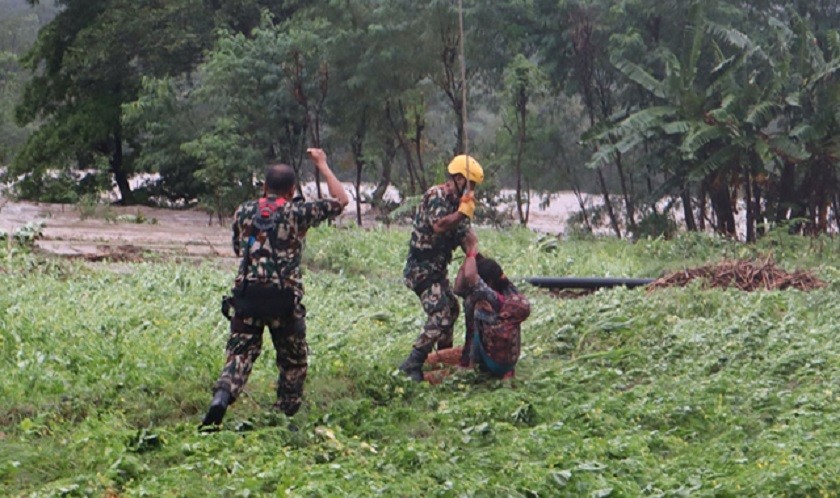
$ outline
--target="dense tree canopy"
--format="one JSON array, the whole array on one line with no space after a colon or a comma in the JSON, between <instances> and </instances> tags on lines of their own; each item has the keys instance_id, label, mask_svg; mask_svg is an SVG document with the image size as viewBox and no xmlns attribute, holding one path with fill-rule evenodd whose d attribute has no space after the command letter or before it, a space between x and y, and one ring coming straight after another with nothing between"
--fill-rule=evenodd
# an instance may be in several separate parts
<instances>
[{"instance_id":1,"label":"dense tree canopy","mask_svg":"<svg viewBox=\"0 0 840 498\"><path fill-rule=\"evenodd\" d=\"M60 13L38 33L38 39L22 61L35 74L26 86L15 115L20 126L38 122L38 127L8 167L14 177L22 176L21 187L26 194L37 195L47 171L72 168L85 170L107 168L113 176L123 202L132 201L129 180L140 145L136 136L126 133L123 126L121 105L136 100L142 77L160 77L189 73L204 56L204 52L214 41L217 27L239 28L250 31L261 8L258 1L222 2L198 0L179 0L167 2L116 0L58 0Z\"/></svg>"},{"instance_id":2,"label":"dense tree canopy","mask_svg":"<svg viewBox=\"0 0 840 498\"><path fill-rule=\"evenodd\" d=\"M25 142L27 134L32 130L28 128L16 126L14 118L14 106L20 95L28 75L21 66L20 58L31 46L37 38L39 29L51 20L55 13L55 7L43 5L32 8L23 0L0 0L0 164L3 164L12 157L18 148Z\"/></svg>"},{"instance_id":3,"label":"dense tree canopy","mask_svg":"<svg viewBox=\"0 0 840 498\"><path fill-rule=\"evenodd\" d=\"M750 241L779 223L810 234L840 229L840 78L840 10L836 2L817 0L743 2L738 0L556 0L464 2L466 81L461 79L457 1L323 0L308 2L181 0L162 2L117 0L60 0L57 16L24 44L31 47L21 59L6 37L0 50L0 88L25 65L30 73L15 112L18 124L34 131L27 135L0 118L7 174L21 196L47 198L49 180L62 172L103 176L116 184L124 201L200 202L221 215L252 190L253 177L265 163L280 161L300 167L306 146L327 147L342 173L355 180L357 198L380 207L385 186L394 185L409 197L442 178L442 165L468 144L487 169L490 189L513 187L519 223L528 224L529 194L569 188L577 192L585 229L603 223L618 237L662 234L678 220L689 230L711 229ZM158 180L135 199L128 180L135 172L158 172ZM461 110L463 84L467 85L468 119L463 123ZM0 8L19 13L22 1L5 0ZM359 187L364 180L378 185L369 197ZM597 193L600 202L585 201L583 192Z\"/></svg>"}]
</instances>

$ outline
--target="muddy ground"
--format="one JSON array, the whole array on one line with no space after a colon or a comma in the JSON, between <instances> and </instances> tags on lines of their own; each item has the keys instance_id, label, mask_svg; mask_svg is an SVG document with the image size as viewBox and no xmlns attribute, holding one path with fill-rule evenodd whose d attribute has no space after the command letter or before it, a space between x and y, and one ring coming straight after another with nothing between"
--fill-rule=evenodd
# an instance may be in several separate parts
<instances>
[{"instance_id":1,"label":"muddy ground","mask_svg":"<svg viewBox=\"0 0 840 498\"><path fill-rule=\"evenodd\" d=\"M208 214L193 210L169 210L144 207L126 207L112 206L102 207L92 216L85 216L73 205L20 202L6 202L0 201L0 229L10 233L30 222L41 221L45 224L43 235L36 242L36 247L46 252L63 256L92 258L117 254L153 253L165 256L194 257L198 258L215 257L233 257L230 247L229 226L219 226L215 219L211 226Z\"/></svg>"},{"instance_id":2,"label":"muddy ground","mask_svg":"<svg viewBox=\"0 0 840 498\"><path fill-rule=\"evenodd\" d=\"M231 248L229 218L220 225L218 220L199 210L162 209L139 206L124 207L112 205L99 205L94 214L77 205L17 202L0 197L0 229L10 234L27 223L40 221L44 222L43 236L36 241L36 246L47 253L95 261L105 258L122 260L141 259L142 255L155 255L165 257L194 258L234 258ZM560 195L548 208L541 210L533 206L530 225L535 230L551 233L562 233L564 220L573 209L576 202L573 198ZM356 224L355 204L351 203L339 219L338 224ZM363 226L372 227L379 223L369 212L363 212Z\"/></svg>"}]
</instances>

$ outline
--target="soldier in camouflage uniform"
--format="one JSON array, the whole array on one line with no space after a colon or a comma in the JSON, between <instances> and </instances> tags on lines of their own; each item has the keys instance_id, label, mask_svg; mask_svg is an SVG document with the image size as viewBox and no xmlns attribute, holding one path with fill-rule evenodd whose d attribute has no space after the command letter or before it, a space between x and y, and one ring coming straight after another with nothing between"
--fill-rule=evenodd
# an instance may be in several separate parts
<instances>
[{"instance_id":1,"label":"soldier in camouflage uniform","mask_svg":"<svg viewBox=\"0 0 840 498\"><path fill-rule=\"evenodd\" d=\"M399 368L414 381L422 381L422 365L436 343L439 349L452 347L453 326L460 312L457 299L451 290L448 278L448 266L451 261L453 252L459 245L468 254L477 250L477 241L471 229L470 222L474 214L475 202L472 193L476 184L483 182L483 170L474 158L462 155L455 157L448 166L449 178L446 183L433 187L426 191L414 219L407 261L403 271L405 285L419 297L427 319L423 330L415 342L409 356Z\"/></svg>"},{"instance_id":2,"label":"soldier in camouflage uniform","mask_svg":"<svg viewBox=\"0 0 840 498\"><path fill-rule=\"evenodd\" d=\"M463 368L473 364L480 370L496 378L508 378L514 375L521 348L520 330L521 324L530 315L530 303L505 276L499 264L493 259L485 258L478 254L466 258L455 280L454 292L464 298L465 316L467 327L467 335L460 363Z\"/></svg>"},{"instance_id":3,"label":"soldier in camouflage uniform","mask_svg":"<svg viewBox=\"0 0 840 498\"><path fill-rule=\"evenodd\" d=\"M226 348L227 360L219 378L213 387L214 396L202 426L220 425L228 406L236 400L246 383L255 361L261 353L264 326L268 326L276 354L276 365L279 371L275 408L292 417L300 407L307 370L306 311L302 301L304 293L300 264L303 245L307 230L325 220L337 217L349 201L346 192L328 166L325 153L319 149L308 149L308 153L316 168L326 179L331 198L313 201L295 198L296 176L292 167L283 164L271 166L266 171L263 199L240 204L233 217L233 251L243 258L235 280L233 306L237 313L231 318L230 334Z\"/></svg>"}]
</instances>

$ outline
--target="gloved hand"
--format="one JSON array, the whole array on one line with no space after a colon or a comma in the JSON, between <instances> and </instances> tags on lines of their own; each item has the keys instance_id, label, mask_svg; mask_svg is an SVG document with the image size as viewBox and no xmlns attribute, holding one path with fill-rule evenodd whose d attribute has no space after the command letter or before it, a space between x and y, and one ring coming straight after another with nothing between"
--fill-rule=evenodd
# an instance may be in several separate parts
<instances>
[{"instance_id":1,"label":"gloved hand","mask_svg":"<svg viewBox=\"0 0 840 498\"><path fill-rule=\"evenodd\" d=\"M468 218L472 220L474 216L475 206L475 200L472 190L462 196L458 210L458 212L464 214Z\"/></svg>"}]
</instances>

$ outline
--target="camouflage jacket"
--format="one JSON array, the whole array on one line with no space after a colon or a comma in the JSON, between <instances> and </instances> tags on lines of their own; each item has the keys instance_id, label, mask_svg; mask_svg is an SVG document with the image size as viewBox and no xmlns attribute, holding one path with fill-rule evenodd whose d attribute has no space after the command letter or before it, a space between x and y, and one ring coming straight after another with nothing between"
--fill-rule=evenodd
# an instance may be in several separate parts
<instances>
[{"instance_id":1,"label":"camouflage jacket","mask_svg":"<svg viewBox=\"0 0 840 498\"><path fill-rule=\"evenodd\" d=\"M478 353L474 359L479 363L491 368L511 369L519 359L521 344L521 323L527 319L530 314L530 302L511 284L503 294L497 293L480 278L472 288L457 293L465 297L465 314L470 342L475 338L479 341L474 347Z\"/></svg>"},{"instance_id":2,"label":"camouflage jacket","mask_svg":"<svg viewBox=\"0 0 840 498\"><path fill-rule=\"evenodd\" d=\"M451 261L453 251L460 246L471 226L469 219L464 218L454 230L443 234L435 234L433 227L438 220L458 210L460 198L452 192L448 194L444 185L438 185L427 190L414 218L407 260L403 273L406 285L414 291L430 282L443 280L447 278L448 266Z\"/></svg>"},{"instance_id":3,"label":"camouflage jacket","mask_svg":"<svg viewBox=\"0 0 840 498\"><path fill-rule=\"evenodd\" d=\"M234 253L242 259L234 284L240 284L246 279L251 283L265 284L269 283L280 284L280 274L284 280L283 285L293 289L298 299L302 298L304 290L300 266L303 247L307 230L325 220L334 218L340 214L343 209L340 203L332 199L306 201L302 198L295 198L278 209L280 220L276 226L276 245L272 247L266 233L253 228L253 220L258 214L258 200L246 202L239 206L235 212L232 227L233 234L232 241ZM274 202L275 197L268 197L269 202ZM275 260L279 267L275 269Z\"/></svg>"}]
</instances>

